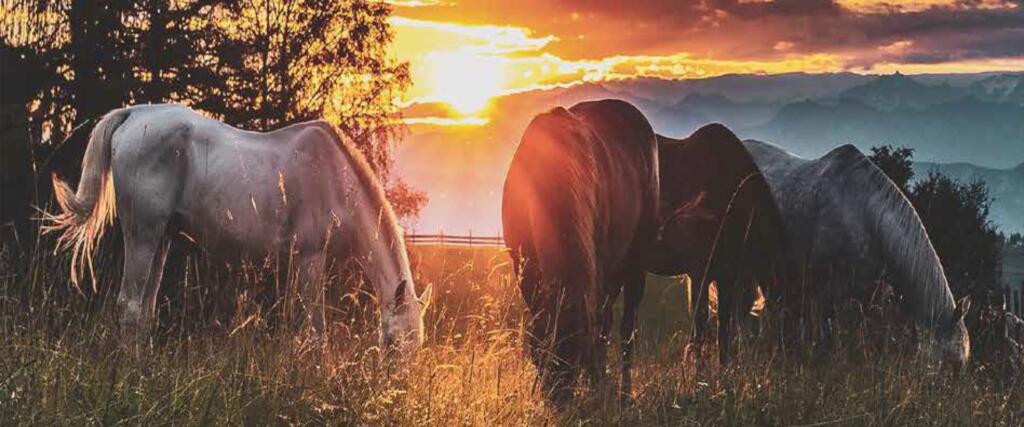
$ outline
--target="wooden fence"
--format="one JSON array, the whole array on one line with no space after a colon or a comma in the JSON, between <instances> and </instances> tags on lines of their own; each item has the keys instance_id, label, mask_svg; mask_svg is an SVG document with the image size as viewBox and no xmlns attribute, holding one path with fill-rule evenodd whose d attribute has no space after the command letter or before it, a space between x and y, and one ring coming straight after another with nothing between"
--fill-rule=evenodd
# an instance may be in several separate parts
<instances>
[{"instance_id":1,"label":"wooden fence","mask_svg":"<svg viewBox=\"0 0 1024 427\"><path fill-rule=\"evenodd\" d=\"M467 235L449 235L441 233L439 234L414 234L406 235L405 239L407 243L415 245L434 245L469 246L504 246L504 241L502 237L498 236L475 236L471 234Z\"/></svg>"}]
</instances>

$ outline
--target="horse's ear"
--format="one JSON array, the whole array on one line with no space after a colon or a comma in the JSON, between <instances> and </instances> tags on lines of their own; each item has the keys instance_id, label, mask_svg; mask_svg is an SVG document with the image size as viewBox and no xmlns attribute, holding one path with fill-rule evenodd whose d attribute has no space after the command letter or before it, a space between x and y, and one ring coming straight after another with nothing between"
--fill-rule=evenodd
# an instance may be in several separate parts
<instances>
[{"instance_id":1,"label":"horse's ear","mask_svg":"<svg viewBox=\"0 0 1024 427\"><path fill-rule=\"evenodd\" d=\"M958 301L954 314L954 321L958 322L963 320L970 308L971 302L970 296L965 296Z\"/></svg>"},{"instance_id":2,"label":"horse's ear","mask_svg":"<svg viewBox=\"0 0 1024 427\"><path fill-rule=\"evenodd\" d=\"M421 310L424 311L429 307L432 301L433 297L433 288L432 284L428 284L424 290L419 298L419 302L421 306Z\"/></svg>"},{"instance_id":3,"label":"horse's ear","mask_svg":"<svg viewBox=\"0 0 1024 427\"><path fill-rule=\"evenodd\" d=\"M394 309L397 311L401 309L407 302L405 299L406 292L407 282L406 280L402 280L396 288L394 299Z\"/></svg>"}]
</instances>

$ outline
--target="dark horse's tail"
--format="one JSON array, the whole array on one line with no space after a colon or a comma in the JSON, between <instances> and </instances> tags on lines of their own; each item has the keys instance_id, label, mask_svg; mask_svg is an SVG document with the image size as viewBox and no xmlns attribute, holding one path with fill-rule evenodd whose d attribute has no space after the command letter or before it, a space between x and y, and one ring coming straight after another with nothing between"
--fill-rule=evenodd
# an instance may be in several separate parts
<instances>
[{"instance_id":1,"label":"dark horse's tail","mask_svg":"<svg viewBox=\"0 0 1024 427\"><path fill-rule=\"evenodd\" d=\"M106 225L111 224L115 215L115 203L113 181L110 169L112 136L119 126L130 116L129 109L117 109L106 114L97 124L91 132L83 163L80 181L76 192L72 191L69 185L54 174L53 178L56 200L61 210L59 214L46 214L45 219L49 224L43 227L45 232L56 231L60 233L57 246L58 250L71 250L71 280L75 287L79 285L83 273L82 264L86 265L92 278L96 279L92 263L95 246L102 237ZM94 290L96 285L93 279Z\"/></svg>"}]
</instances>

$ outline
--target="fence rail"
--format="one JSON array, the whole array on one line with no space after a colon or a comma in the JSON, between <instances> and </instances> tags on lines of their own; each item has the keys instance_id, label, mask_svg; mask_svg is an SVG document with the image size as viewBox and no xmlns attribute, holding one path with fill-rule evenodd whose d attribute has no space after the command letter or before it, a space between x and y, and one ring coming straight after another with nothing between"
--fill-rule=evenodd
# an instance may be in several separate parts
<instances>
[{"instance_id":1,"label":"fence rail","mask_svg":"<svg viewBox=\"0 0 1024 427\"><path fill-rule=\"evenodd\" d=\"M504 246L504 241L502 237L498 236L487 236L461 235L449 235L443 234L416 234L406 235L405 239L407 243L417 245L442 245L465 246Z\"/></svg>"}]
</instances>

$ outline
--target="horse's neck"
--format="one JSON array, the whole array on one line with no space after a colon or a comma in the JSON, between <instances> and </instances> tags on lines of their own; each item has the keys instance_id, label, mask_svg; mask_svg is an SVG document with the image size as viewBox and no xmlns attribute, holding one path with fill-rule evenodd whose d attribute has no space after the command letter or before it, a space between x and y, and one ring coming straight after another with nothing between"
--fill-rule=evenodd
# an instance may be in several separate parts
<instances>
[{"instance_id":1,"label":"horse's neck","mask_svg":"<svg viewBox=\"0 0 1024 427\"><path fill-rule=\"evenodd\" d=\"M404 280L411 285L411 271L403 239L400 230L397 225L390 221L387 213L381 211L384 207L375 206L372 210L374 214L372 219L368 212L358 216L364 217L355 228L357 235L353 240L355 252L360 255L362 267L375 290L379 301L383 305L390 305L394 299L397 286Z\"/></svg>"},{"instance_id":2,"label":"horse's neck","mask_svg":"<svg viewBox=\"0 0 1024 427\"><path fill-rule=\"evenodd\" d=\"M942 265L919 218L908 200L886 180L880 184L881 188L870 193L874 195L865 202L867 215L874 215L875 230L882 245L883 253L888 268L894 272L897 280L894 284L898 286L907 307L917 320L926 325L941 325L952 317L955 306ZM879 172L870 178L881 182L883 177Z\"/></svg>"},{"instance_id":3,"label":"horse's neck","mask_svg":"<svg viewBox=\"0 0 1024 427\"><path fill-rule=\"evenodd\" d=\"M926 247L918 236L890 236L886 245L889 249L887 258L893 261L895 272L904 289L900 289L910 310L918 321L927 325L941 325L952 317L955 306L942 267L930 247Z\"/></svg>"}]
</instances>

